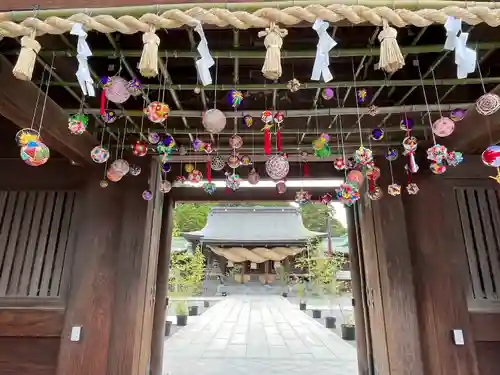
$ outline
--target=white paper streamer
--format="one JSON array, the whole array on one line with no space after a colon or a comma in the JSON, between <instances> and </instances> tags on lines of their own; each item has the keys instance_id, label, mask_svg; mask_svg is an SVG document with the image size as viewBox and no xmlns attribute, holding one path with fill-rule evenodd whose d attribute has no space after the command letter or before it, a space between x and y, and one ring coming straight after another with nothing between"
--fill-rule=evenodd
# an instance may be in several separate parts
<instances>
[{"instance_id":1,"label":"white paper streamer","mask_svg":"<svg viewBox=\"0 0 500 375\"><path fill-rule=\"evenodd\" d=\"M95 96L95 90L93 84L93 80L90 73L88 63L88 57L93 56L89 46L86 41L87 34L84 30L82 24L75 23L72 28L70 34L78 36L77 51L77 58L79 65L76 74L77 79L84 94L93 97Z\"/></svg>"},{"instance_id":2,"label":"white paper streamer","mask_svg":"<svg viewBox=\"0 0 500 375\"><path fill-rule=\"evenodd\" d=\"M318 18L313 25L312 28L317 32L319 39L317 46L316 56L311 77L311 80L315 81L319 81L322 77L325 83L330 81L334 78L329 68L329 54L330 50L334 48L337 44L327 31L329 27L329 23L324 21Z\"/></svg>"},{"instance_id":3,"label":"white paper streamer","mask_svg":"<svg viewBox=\"0 0 500 375\"><path fill-rule=\"evenodd\" d=\"M455 51L455 62L457 66L457 78L462 79L466 78L468 74L475 72L477 57L477 52L467 47L466 45L469 34L461 31L462 25L462 21L453 17L448 17L445 26L447 36L444 47L444 50Z\"/></svg>"},{"instance_id":4,"label":"white paper streamer","mask_svg":"<svg viewBox=\"0 0 500 375\"><path fill-rule=\"evenodd\" d=\"M199 35L201 40L197 48L201 58L196 61L196 66L199 77L203 86L208 85L212 83L212 79L210 69L215 63L210 53L208 46L207 40L204 33L201 23L198 23L195 28L195 30Z\"/></svg>"}]
</instances>

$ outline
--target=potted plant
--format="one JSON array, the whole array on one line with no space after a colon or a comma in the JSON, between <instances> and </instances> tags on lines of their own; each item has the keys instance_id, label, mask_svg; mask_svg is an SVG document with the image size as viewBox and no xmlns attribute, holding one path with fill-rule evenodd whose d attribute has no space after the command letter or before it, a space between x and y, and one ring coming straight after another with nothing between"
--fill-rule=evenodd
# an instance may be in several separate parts
<instances>
[{"instance_id":1,"label":"potted plant","mask_svg":"<svg viewBox=\"0 0 500 375\"><path fill-rule=\"evenodd\" d=\"M172 322L167 320L165 323L165 332L164 330L165 336L169 336L171 331Z\"/></svg>"},{"instance_id":2,"label":"potted plant","mask_svg":"<svg viewBox=\"0 0 500 375\"><path fill-rule=\"evenodd\" d=\"M344 309L339 305L340 310L343 318L343 322L341 325L341 338L348 341L354 341L355 339L355 323L352 314L347 315L344 313Z\"/></svg>"},{"instance_id":3,"label":"potted plant","mask_svg":"<svg viewBox=\"0 0 500 375\"><path fill-rule=\"evenodd\" d=\"M210 302L206 300L204 300L204 306L205 308L209 308L210 306Z\"/></svg>"},{"instance_id":4,"label":"potted plant","mask_svg":"<svg viewBox=\"0 0 500 375\"><path fill-rule=\"evenodd\" d=\"M199 310L198 305L188 306L188 315L191 316L197 316L199 312Z\"/></svg>"},{"instance_id":5,"label":"potted plant","mask_svg":"<svg viewBox=\"0 0 500 375\"><path fill-rule=\"evenodd\" d=\"M307 304L304 297L305 295L305 287L303 282L298 282L297 287L297 296L299 299L299 308L301 311L305 311L307 306Z\"/></svg>"},{"instance_id":6,"label":"potted plant","mask_svg":"<svg viewBox=\"0 0 500 375\"><path fill-rule=\"evenodd\" d=\"M179 301L176 301L175 306L175 310L177 321L177 326L185 326L187 325L188 313L187 302L183 300Z\"/></svg>"}]
</instances>

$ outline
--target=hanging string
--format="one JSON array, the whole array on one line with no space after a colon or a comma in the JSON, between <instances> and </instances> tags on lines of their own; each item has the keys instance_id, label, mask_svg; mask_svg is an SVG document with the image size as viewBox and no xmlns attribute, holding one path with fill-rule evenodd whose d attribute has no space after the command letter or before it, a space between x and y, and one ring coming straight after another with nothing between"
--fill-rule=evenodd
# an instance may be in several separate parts
<instances>
[{"instance_id":1,"label":"hanging string","mask_svg":"<svg viewBox=\"0 0 500 375\"><path fill-rule=\"evenodd\" d=\"M123 157L124 147L125 149L124 145L127 132L127 128L128 118L126 118L125 121L124 128L124 132L122 142L120 157L121 160ZM142 130L141 131L142 133Z\"/></svg>"},{"instance_id":2,"label":"hanging string","mask_svg":"<svg viewBox=\"0 0 500 375\"><path fill-rule=\"evenodd\" d=\"M150 89L150 85L148 83L145 94L143 96L143 108L147 107L146 106L148 94ZM141 116L141 121L140 132L141 134L143 133L144 121L146 116L147 115L143 112Z\"/></svg>"},{"instance_id":3,"label":"hanging string","mask_svg":"<svg viewBox=\"0 0 500 375\"><path fill-rule=\"evenodd\" d=\"M342 152L342 157L345 164L347 161L346 157L344 141L343 132L342 115L339 115L338 117L340 132L340 136ZM347 168L344 168L344 175L346 179L347 177ZM339 110L341 107L341 100L337 101Z\"/></svg>"},{"instance_id":4,"label":"hanging string","mask_svg":"<svg viewBox=\"0 0 500 375\"><path fill-rule=\"evenodd\" d=\"M42 91L43 90L38 90L37 98L36 100L31 123L30 129L33 129L35 121L39 103ZM40 88L44 82L45 75L46 71L46 69L44 69L42 73L41 82L41 86L40 84Z\"/></svg>"},{"instance_id":5,"label":"hanging string","mask_svg":"<svg viewBox=\"0 0 500 375\"><path fill-rule=\"evenodd\" d=\"M433 141L435 145L437 144L435 136L433 131L432 130L432 119L428 102L425 87L423 81L423 77L421 71L419 62L418 58L416 59L420 82L422 87L424 100L426 105L427 112L429 123L430 128L431 126L431 132Z\"/></svg>"},{"instance_id":6,"label":"hanging string","mask_svg":"<svg viewBox=\"0 0 500 375\"><path fill-rule=\"evenodd\" d=\"M54 69L55 55L55 53L53 52L51 64L49 71L49 75L47 80L46 89L44 95L44 99L42 108L42 112L40 118L38 132L40 134L42 128L43 122L46 106L47 100L49 95L48 94L49 89L51 81L53 69Z\"/></svg>"},{"instance_id":7,"label":"hanging string","mask_svg":"<svg viewBox=\"0 0 500 375\"><path fill-rule=\"evenodd\" d=\"M219 65L218 63L218 59L216 56L215 63L215 77L214 94L214 109L216 109L217 103L217 91L218 73L218 69Z\"/></svg>"},{"instance_id":8,"label":"hanging string","mask_svg":"<svg viewBox=\"0 0 500 375\"><path fill-rule=\"evenodd\" d=\"M103 180L106 180L108 167L109 159L109 158L105 161L103 175ZM110 149L111 139L111 134L109 134L108 139L108 145L107 149L109 150ZM103 130L101 141L101 146L102 148L104 137L105 131Z\"/></svg>"},{"instance_id":9,"label":"hanging string","mask_svg":"<svg viewBox=\"0 0 500 375\"><path fill-rule=\"evenodd\" d=\"M490 145L491 143L492 145L497 143L499 142L494 142L493 140L490 121L490 117L488 116L484 116L487 127ZM484 95L485 94L487 93L482 74L481 68L478 60L476 63L477 64L478 72L480 79L481 84L483 91Z\"/></svg>"},{"instance_id":10,"label":"hanging string","mask_svg":"<svg viewBox=\"0 0 500 375\"><path fill-rule=\"evenodd\" d=\"M360 112L358 100L357 95L357 86L355 69L354 58L351 58L352 66L353 80L354 92L355 104L356 102L357 123L360 136L360 147L363 147L363 136L361 124L360 119Z\"/></svg>"},{"instance_id":11,"label":"hanging string","mask_svg":"<svg viewBox=\"0 0 500 375\"><path fill-rule=\"evenodd\" d=\"M117 132L117 140L116 138L117 143L115 159L116 161L118 158L119 149L120 139L120 129L118 129Z\"/></svg>"},{"instance_id":12,"label":"hanging string","mask_svg":"<svg viewBox=\"0 0 500 375\"><path fill-rule=\"evenodd\" d=\"M439 97L439 93L438 90L434 73L434 69L431 69L431 71L433 82L434 87L436 96L436 103L438 104L438 108L440 116L440 117L444 117L443 116L441 109Z\"/></svg>"},{"instance_id":13,"label":"hanging string","mask_svg":"<svg viewBox=\"0 0 500 375\"><path fill-rule=\"evenodd\" d=\"M391 184L394 185L394 180L393 171L392 164L392 160L389 160L389 167L391 179Z\"/></svg>"}]
</instances>

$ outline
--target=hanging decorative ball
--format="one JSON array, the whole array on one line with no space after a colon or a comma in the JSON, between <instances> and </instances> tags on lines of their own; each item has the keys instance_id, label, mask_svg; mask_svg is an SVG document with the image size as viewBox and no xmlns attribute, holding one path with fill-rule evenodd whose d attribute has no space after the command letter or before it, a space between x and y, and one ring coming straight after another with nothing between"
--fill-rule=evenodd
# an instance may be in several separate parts
<instances>
[{"instance_id":1,"label":"hanging decorative ball","mask_svg":"<svg viewBox=\"0 0 500 375\"><path fill-rule=\"evenodd\" d=\"M307 162L308 157L308 153L306 151L302 151L301 153L300 151L300 156L302 160L302 161Z\"/></svg>"},{"instance_id":2,"label":"hanging decorative ball","mask_svg":"<svg viewBox=\"0 0 500 375\"><path fill-rule=\"evenodd\" d=\"M163 162L162 167L163 172L167 173L171 171L171 167L172 168L170 163L164 163Z\"/></svg>"},{"instance_id":3,"label":"hanging decorative ball","mask_svg":"<svg viewBox=\"0 0 500 375\"><path fill-rule=\"evenodd\" d=\"M108 183L109 184L107 180L103 179L105 180L101 180L100 182L100 186L101 188L105 188L108 187Z\"/></svg>"},{"instance_id":4,"label":"hanging decorative ball","mask_svg":"<svg viewBox=\"0 0 500 375\"><path fill-rule=\"evenodd\" d=\"M147 116L150 121L154 123L160 123L164 122L167 118L170 110L170 108L167 104L156 101L149 103L149 105L143 111Z\"/></svg>"},{"instance_id":5,"label":"hanging decorative ball","mask_svg":"<svg viewBox=\"0 0 500 375\"><path fill-rule=\"evenodd\" d=\"M325 143L321 138L317 138L312 142L312 146L315 151L320 150L324 147Z\"/></svg>"},{"instance_id":6,"label":"hanging decorative ball","mask_svg":"<svg viewBox=\"0 0 500 375\"><path fill-rule=\"evenodd\" d=\"M137 176L140 175L141 171L142 171L140 166L135 165L131 165L129 169L129 174L133 176Z\"/></svg>"},{"instance_id":7,"label":"hanging decorative ball","mask_svg":"<svg viewBox=\"0 0 500 375\"><path fill-rule=\"evenodd\" d=\"M211 157L211 169L215 171L219 171L225 168L225 163L223 159L220 156L216 155Z\"/></svg>"},{"instance_id":8,"label":"hanging decorative ball","mask_svg":"<svg viewBox=\"0 0 500 375\"><path fill-rule=\"evenodd\" d=\"M172 188L172 184L167 180L163 180L160 184L160 192L164 194L168 193L170 192Z\"/></svg>"},{"instance_id":9,"label":"hanging decorative ball","mask_svg":"<svg viewBox=\"0 0 500 375\"><path fill-rule=\"evenodd\" d=\"M405 153L412 152L416 151L416 150L418 146L418 139L412 136L408 136L410 137L405 137L402 143L403 146L405 150Z\"/></svg>"},{"instance_id":10,"label":"hanging decorative ball","mask_svg":"<svg viewBox=\"0 0 500 375\"><path fill-rule=\"evenodd\" d=\"M203 189L207 194L212 195L216 190L216 186L215 184L211 182L208 182L203 184Z\"/></svg>"},{"instance_id":11,"label":"hanging decorative ball","mask_svg":"<svg viewBox=\"0 0 500 375\"><path fill-rule=\"evenodd\" d=\"M365 166L369 164L373 161L373 154L371 150L365 147L362 146L361 145L359 149L355 151L354 157L356 164L360 165Z\"/></svg>"},{"instance_id":12,"label":"hanging decorative ball","mask_svg":"<svg viewBox=\"0 0 500 375\"><path fill-rule=\"evenodd\" d=\"M287 187L285 181L280 181L276 183L276 190L278 194L283 194L287 191Z\"/></svg>"},{"instance_id":13,"label":"hanging decorative ball","mask_svg":"<svg viewBox=\"0 0 500 375\"><path fill-rule=\"evenodd\" d=\"M251 158L248 155L244 155L240 157L240 161L241 165L246 166L248 166L252 164Z\"/></svg>"},{"instance_id":14,"label":"hanging decorative ball","mask_svg":"<svg viewBox=\"0 0 500 375\"><path fill-rule=\"evenodd\" d=\"M142 198L147 201L150 201L153 197L153 196L152 192L148 190L144 190L142 194Z\"/></svg>"},{"instance_id":15,"label":"hanging decorative ball","mask_svg":"<svg viewBox=\"0 0 500 375\"><path fill-rule=\"evenodd\" d=\"M68 128L71 134L77 135L81 135L82 134L86 131L88 124L89 119L87 115L82 113L78 114L75 114L70 116L68 122Z\"/></svg>"},{"instance_id":16,"label":"hanging decorative ball","mask_svg":"<svg viewBox=\"0 0 500 375\"><path fill-rule=\"evenodd\" d=\"M114 169L110 167L106 172L106 176L108 180L112 182L116 182L120 181L123 177L124 176L121 172Z\"/></svg>"},{"instance_id":17,"label":"hanging decorative ball","mask_svg":"<svg viewBox=\"0 0 500 375\"><path fill-rule=\"evenodd\" d=\"M396 183L394 183L388 186L388 194L392 196L397 196L401 194L401 186L398 184Z\"/></svg>"},{"instance_id":18,"label":"hanging decorative ball","mask_svg":"<svg viewBox=\"0 0 500 375\"><path fill-rule=\"evenodd\" d=\"M114 111L110 110L105 110L104 114L101 115L101 119L104 120L102 121L108 124L114 123L118 118L117 114Z\"/></svg>"},{"instance_id":19,"label":"hanging decorative ball","mask_svg":"<svg viewBox=\"0 0 500 375\"><path fill-rule=\"evenodd\" d=\"M240 165L240 160L238 156L236 155L231 155L228 157L227 164L230 168L238 168Z\"/></svg>"},{"instance_id":20,"label":"hanging decorative ball","mask_svg":"<svg viewBox=\"0 0 500 375\"><path fill-rule=\"evenodd\" d=\"M141 157L146 156L148 151L146 142L138 141L132 146L132 150L133 154L139 157Z\"/></svg>"},{"instance_id":21,"label":"hanging decorative ball","mask_svg":"<svg viewBox=\"0 0 500 375\"><path fill-rule=\"evenodd\" d=\"M126 175L128 172L129 174L130 166L129 164L126 160L122 159L117 159L111 164L111 168L117 171L123 175Z\"/></svg>"},{"instance_id":22,"label":"hanging decorative ball","mask_svg":"<svg viewBox=\"0 0 500 375\"><path fill-rule=\"evenodd\" d=\"M343 157L337 157L333 162L335 169L340 171L345 169L346 167Z\"/></svg>"},{"instance_id":23,"label":"hanging decorative ball","mask_svg":"<svg viewBox=\"0 0 500 375\"><path fill-rule=\"evenodd\" d=\"M261 120L266 124L271 124L273 121L273 115L271 111L264 111L263 113L262 111Z\"/></svg>"},{"instance_id":24,"label":"hanging decorative ball","mask_svg":"<svg viewBox=\"0 0 500 375\"><path fill-rule=\"evenodd\" d=\"M371 116L375 116L379 114L379 108L377 106L373 105L371 105L368 109L367 113Z\"/></svg>"},{"instance_id":25,"label":"hanging decorative ball","mask_svg":"<svg viewBox=\"0 0 500 375\"><path fill-rule=\"evenodd\" d=\"M33 129L29 128L25 128L17 132L15 138L17 145L20 147L27 145L29 142L36 141L40 140L40 136L39 132Z\"/></svg>"},{"instance_id":26,"label":"hanging decorative ball","mask_svg":"<svg viewBox=\"0 0 500 375\"><path fill-rule=\"evenodd\" d=\"M330 100L334 98L334 90L331 88L326 88L322 90L322 98L326 100Z\"/></svg>"},{"instance_id":27,"label":"hanging decorative ball","mask_svg":"<svg viewBox=\"0 0 500 375\"><path fill-rule=\"evenodd\" d=\"M280 180L285 178L288 174L290 168L288 160L284 157L280 155L273 155L267 160L265 165L266 167L266 171L270 178L274 180Z\"/></svg>"},{"instance_id":28,"label":"hanging decorative ball","mask_svg":"<svg viewBox=\"0 0 500 375\"><path fill-rule=\"evenodd\" d=\"M201 88L197 86L197 87L194 88L193 91L195 94L200 94L201 92Z\"/></svg>"},{"instance_id":29,"label":"hanging decorative ball","mask_svg":"<svg viewBox=\"0 0 500 375\"><path fill-rule=\"evenodd\" d=\"M177 176L174 181L173 185L174 187L178 187L184 185L186 181L185 177L183 176Z\"/></svg>"},{"instance_id":30,"label":"hanging decorative ball","mask_svg":"<svg viewBox=\"0 0 500 375\"><path fill-rule=\"evenodd\" d=\"M46 163L50 157L50 151L48 147L43 143L39 140L29 142L25 145L21 147L20 152L20 156L23 161L27 164L31 166L40 166Z\"/></svg>"},{"instance_id":31,"label":"hanging decorative ball","mask_svg":"<svg viewBox=\"0 0 500 375\"><path fill-rule=\"evenodd\" d=\"M368 98L368 94L366 89L365 88L361 88L361 89L356 90L356 97L359 104L364 103Z\"/></svg>"},{"instance_id":32,"label":"hanging decorative ball","mask_svg":"<svg viewBox=\"0 0 500 375\"><path fill-rule=\"evenodd\" d=\"M450 151L452 152L448 152L446 159L447 164L450 166L455 167L462 163L464 158L462 153L457 151Z\"/></svg>"},{"instance_id":33,"label":"hanging decorative ball","mask_svg":"<svg viewBox=\"0 0 500 375\"><path fill-rule=\"evenodd\" d=\"M382 198L383 197L383 193L382 189L378 186L376 186L369 190L368 189L367 196L370 200L378 200Z\"/></svg>"},{"instance_id":34,"label":"hanging decorative ball","mask_svg":"<svg viewBox=\"0 0 500 375\"><path fill-rule=\"evenodd\" d=\"M231 90L228 94L228 103L234 108L235 108L241 104L243 100L243 94L239 91L235 90Z\"/></svg>"},{"instance_id":35,"label":"hanging decorative ball","mask_svg":"<svg viewBox=\"0 0 500 375\"><path fill-rule=\"evenodd\" d=\"M349 157L345 162L345 169L350 170L356 168L356 162L354 157Z\"/></svg>"},{"instance_id":36,"label":"hanging decorative ball","mask_svg":"<svg viewBox=\"0 0 500 375\"><path fill-rule=\"evenodd\" d=\"M170 134L166 134L161 140L159 145L157 147L158 152L171 153L175 150L176 144L175 140Z\"/></svg>"},{"instance_id":37,"label":"hanging decorative ball","mask_svg":"<svg viewBox=\"0 0 500 375\"><path fill-rule=\"evenodd\" d=\"M439 175L440 175L446 172L447 167L443 164L435 163L431 163L430 165L430 169L434 174Z\"/></svg>"},{"instance_id":38,"label":"hanging decorative ball","mask_svg":"<svg viewBox=\"0 0 500 375\"><path fill-rule=\"evenodd\" d=\"M233 191L235 191L239 189L241 183L241 179L239 175L234 173L230 174L228 172L226 179L226 188L228 188L232 190Z\"/></svg>"},{"instance_id":39,"label":"hanging decorative ball","mask_svg":"<svg viewBox=\"0 0 500 375\"><path fill-rule=\"evenodd\" d=\"M154 145L158 144L160 140L160 136L159 134L155 132L152 132L148 134L148 142Z\"/></svg>"},{"instance_id":40,"label":"hanging decorative ball","mask_svg":"<svg viewBox=\"0 0 500 375\"><path fill-rule=\"evenodd\" d=\"M326 193L320 196L320 203L327 205L331 202L333 198L331 194L330 193Z\"/></svg>"},{"instance_id":41,"label":"hanging decorative ball","mask_svg":"<svg viewBox=\"0 0 500 375\"><path fill-rule=\"evenodd\" d=\"M450 118L446 117L441 117L441 118L437 120L433 123L431 127L434 134L439 137L446 137L452 134L455 128L455 124Z\"/></svg>"},{"instance_id":42,"label":"hanging decorative ball","mask_svg":"<svg viewBox=\"0 0 500 375\"><path fill-rule=\"evenodd\" d=\"M193 164L189 164L191 163L187 164L184 166L184 170L188 173L191 173L194 169L194 168Z\"/></svg>"},{"instance_id":43,"label":"hanging decorative ball","mask_svg":"<svg viewBox=\"0 0 500 375\"><path fill-rule=\"evenodd\" d=\"M194 169L193 171L189 173L187 180L192 183L197 183L201 182L203 178L203 173L202 175L201 171Z\"/></svg>"},{"instance_id":44,"label":"hanging decorative ball","mask_svg":"<svg viewBox=\"0 0 500 375\"><path fill-rule=\"evenodd\" d=\"M199 152L204 150L204 142L201 140L197 138L192 141L192 146L194 150L194 151Z\"/></svg>"},{"instance_id":45,"label":"hanging decorative ball","mask_svg":"<svg viewBox=\"0 0 500 375\"><path fill-rule=\"evenodd\" d=\"M96 163L101 164L106 162L109 158L110 154L108 150L102 146L95 146L91 151L90 155L91 155L92 160Z\"/></svg>"},{"instance_id":46,"label":"hanging decorative ball","mask_svg":"<svg viewBox=\"0 0 500 375\"><path fill-rule=\"evenodd\" d=\"M242 120L243 121L243 125L249 128L250 127L253 125L253 120L252 116L248 115L245 115Z\"/></svg>"},{"instance_id":47,"label":"hanging decorative ball","mask_svg":"<svg viewBox=\"0 0 500 375\"><path fill-rule=\"evenodd\" d=\"M452 110L450 114L450 117L452 121L457 122L461 121L465 116L466 114L466 110L457 108L457 109Z\"/></svg>"},{"instance_id":48,"label":"hanging decorative ball","mask_svg":"<svg viewBox=\"0 0 500 375\"><path fill-rule=\"evenodd\" d=\"M260 176L254 168L252 168L252 169L249 173L247 178L248 182L252 185L256 185L258 184L260 180Z\"/></svg>"},{"instance_id":49,"label":"hanging decorative ball","mask_svg":"<svg viewBox=\"0 0 500 375\"><path fill-rule=\"evenodd\" d=\"M142 93L142 85L140 81L136 78L134 78L128 82L128 84L127 88L130 94L135 97L138 96L140 96Z\"/></svg>"},{"instance_id":50,"label":"hanging decorative ball","mask_svg":"<svg viewBox=\"0 0 500 375\"><path fill-rule=\"evenodd\" d=\"M412 130L414 126L414 122L412 119L408 118L405 118L400 121L400 126L401 130L407 131L411 131Z\"/></svg>"},{"instance_id":51,"label":"hanging decorative ball","mask_svg":"<svg viewBox=\"0 0 500 375\"><path fill-rule=\"evenodd\" d=\"M284 116L283 112L278 112L274 115L273 119L275 124L280 125L284 120Z\"/></svg>"},{"instance_id":52,"label":"hanging decorative ball","mask_svg":"<svg viewBox=\"0 0 500 375\"><path fill-rule=\"evenodd\" d=\"M369 180L374 182L375 181L380 177L381 172L379 168L378 167L374 167L372 168L366 172L366 176Z\"/></svg>"},{"instance_id":53,"label":"hanging decorative ball","mask_svg":"<svg viewBox=\"0 0 500 375\"><path fill-rule=\"evenodd\" d=\"M229 144L231 148L236 149L238 149L242 147L243 145L243 139L239 136L237 135L233 135L229 140Z\"/></svg>"},{"instance_id":54,"label":"hanging decorative ball","mask_svg":"<svg viewBox=\"0 0 500 375\"><path fill-rule=\"evenodd\" d=\"M184 156L188 153L188 152L185 146L181 145L179 147L179 155Z\"/></svg>"},{"instance_id":55,"label":"hanging decorative ball","mask_svg":"<svg viewBox=\"0 0 500 375\"><path fill-rule=\"evenodd\" d=\"M497 112L500 108L500 97L497 95L492 93L488 93L481 96L476 102L476 109L478 113L482 115L487 116L491 115Z\"/></svg>"},{"instance_id":56,"label":"hanging decorative ball","mask_svg":"<svg viewBox=\"0 0 500 375\"><path fill-rule=\"evenodd\" d=\"M500 146L496 145L490 145L482 154L482 162L486 165L490 167L500 168Z\"/></svg>"},{"instance_id":57,"label":"hanging decorative ball","mask_svg":"<svg viewBox=\"0 0 500 375\"><path fill-rule=\"evenodd\" d=\"M427 159L439 164L441 164L446 161L447 155L447 148L443 145L436 144L428 149L427 150Z\"/></svg>"},{"instance_id":58,"label":"hanging decorative ball","mask_svg":"<svg viewBox=\"0 0 500 375\"><path fill-rule=\"evenodd\" d=\"M346 180L354 184L358 187L358 190L363 185L364 179L363 173L357 170L351 170L347 175Z\"/></svg>"},{"instance_id":59,"label":"hanging decorative ball","mask_svg":"<svg viewBox=\"0 0 500 375\"><path fill-rule=\"evenodd\" d=\"M164 154L160 154L160 161L162 164L166 164L170 161L171 157L171 155L170 154L162 153Z\"/></svg>"},{"instance_id":60,"label":"hanging decorative ball","mask_svg":"<svg viewBox=\"0 0 500 375\"><path fill-rule=\"evenodd\" d=\"M210 109L205 112L202 121L204 127L209 133L215 134L219 133L225 128L226 124L226 117L223 112L217 109Z\"/></svg>"},{"instance_id":61,"label":"hanging decorative ball","mask_svg":"<svg viewBox=\"0 0 500 375\"><path fill-rule=\"evenodd\" d=\"M352 206L356 201L360 199L360 196L358 188L354 183L346 182L341 184L338 188L335 189L337 198L340 202L347 206Z\"/></svg>"},{"instance_id":62,"label":"hanging decorative ball","mask_svg":"<svg viewBox=\"0 0 500 375\"><path fill-rule=\"evenodd\" d=\"M211 154L214 150L211 144L209 143L204 143L204 147L203 148L206 154Z\"/></svg>"},{"instance_id":63,"label":"hanging decorative ball","mask_svg":"<svg viewBox=\"0 0 500 375\"><path fill-rule=\"evenodd\" d=\"M411 183L406 186L407 193L410 195L415 195L419 192L419 188L417 184L415 183Z\"/></svg>"},{"instance_id":64,"label":"hanging decorative ball","mask_svg":"<svg viewBox=\"0 0 500 375\"><path fill-rule=\"evenodd\" d=\"M371 133L371 139L373 139L375 141L379 141L383 139L384 137L384 130L380 128L375 128L377 129L373 129Z\"/></svg>"},{"instance_id":65,"label":"hanging decorative ball","mask_svg":"<svg viewBox=\"0 0 500 375\"><path fill-rule=\"evenodd\" d=\"M308 192L301 189L300 191L296 192L295 197L295 202L300 205L303 205L308 203L311 201L312 195Z\"/></svg>"},{"instance_id":66,"label":"hanging decorative ball","mask_svg":"<svg viewBox=\"0 0 500 375\"><path fill-rule=\"evenodd\" d=\"M292 92L297 92L300 88L301 84L300 83L297 79L293 78L292 80L288 81L287 85L287 89L291 91Z\"/></svg>"},{"instance_id":67,"label":"hanging decorative ball","mask_svg":"<svg viewBox=\"0 0 500 375\"><path fill-rule=\"evenodd\" d=\"M121 104L130 98L129 83L124 78L117 76L112 77L105 77L101 78L101 82L106 89L105 94L106 98L110 101L117 104Z\"/></svg>"},{"instance_id":68,"label":"hanging decorative ball","mask_svg":"<svg viewBox=\"0 0 500 375\"><path fill-rule=\"evenodd\" d=\"M391 161L393 161L397 159L398 157L398 150L394 148L389 148L385 154L385 156L386 160Z\"/></svg>"},{"instance_id":69,"label":"hanging decorative ball","mask_svg":"<svg viewBox=\"0 0 500 375\"><path fill-rule=\"evenodd\" d=\"M314 153L315 157L320 158L325 158L330 156L331 154L331 149L328 143L324 143L321 149L315 149Z\"/></svg>"}]
</instances>

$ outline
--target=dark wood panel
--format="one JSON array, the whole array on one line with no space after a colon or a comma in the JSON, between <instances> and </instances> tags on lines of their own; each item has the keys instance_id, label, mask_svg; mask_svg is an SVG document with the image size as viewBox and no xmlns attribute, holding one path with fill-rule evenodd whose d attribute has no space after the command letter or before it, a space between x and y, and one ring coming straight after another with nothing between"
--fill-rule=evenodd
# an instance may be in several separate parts
<instances>
[{"instance_id":1,"label":"dark wood panel","mask_svg":"<svg viewBox=\"0 0 500 375\"><path fill-rule=\"evenodd\" d=\"M46 338L0 337L0 374L5 375L54 375L56 371L57 360L60 342L60 338Z\"/></svg>"},{"instance_id":2,"label":"dark wood panel","mask_svg":"<svg viewBox=\"0 0 500 375\"><path fill-rule=\"evenodd\" d=\"M3 191L8 203L2 217L0 237L0 286L0 297L59 297L61 278L66 254L72 250L66 245L73 211L74 191L53 191L49 192L39 191Z\"/></svg>"},{"instance_id":3,"label":"dark wood panel","mask_svg":"<svg viewBox=\"0 0 500 375\"><path fill-rule=\"evenodd\" d=\"M476 348L479 366L480 375L498 375L500 367L500 342L476 342Z\"/></svg>"},{"instance_id":4,"label":"dark wood panel","mask_svg":"<svg viewBox=\"0 0 500 375\"><path fill-rule=\"evenodd\" d=\"M472 312L470 315L474 338L475 341L496 341L500 342L500 313L494 313Z\"/></svg>"},{"instance_id":5,"label":"dark wood panel","mask_svg":"<svg viewBox=\"0 0 500 375\"><path fill-rule=\"evenodd\" d=\"M40 309L28 309L20 308L0 309L0 337L6 336L19 337L60 337L62 331L64 319L64 308Z\"/></svg>"}]
</instances>

